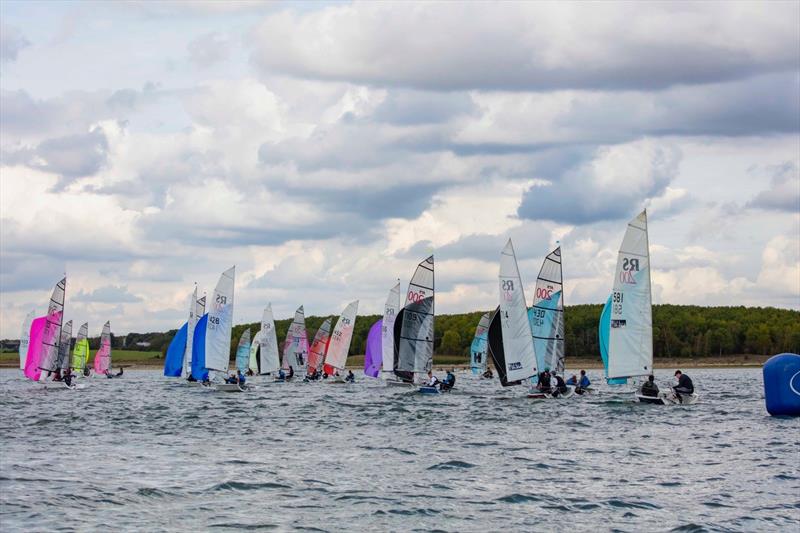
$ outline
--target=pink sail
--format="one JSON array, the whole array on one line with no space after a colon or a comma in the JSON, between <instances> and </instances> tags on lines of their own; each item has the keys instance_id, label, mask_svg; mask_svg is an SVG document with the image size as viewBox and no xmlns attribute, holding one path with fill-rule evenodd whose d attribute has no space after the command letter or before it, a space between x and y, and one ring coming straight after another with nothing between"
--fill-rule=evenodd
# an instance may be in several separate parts
<instances>
[{"instance_id":1,"label":"pink sail","mask_svg":"<svg viewBox=\"0 0 800 533\"><path fill-rule=\"evenodd\" d=\"M100 374L105 374L108 369L109 371L111 364L111 349L110 326L110 322L106 322L101 335L100 347L98 351L95 355L94 364L95 373Z\"/></svg>"},{"instance_id":2,"label":"pink sail","mask_svg":"<svg viewBox=\"0 0 800 533\"><path fill-rule=\"evenodd\" d=\"M43 335L47 321L47 316L35 318L31 323L30 338L24 372L26 377L34 381L38 381L42 372L39 367L39 363L43 352Z\"/></svg>"}]
</instances>

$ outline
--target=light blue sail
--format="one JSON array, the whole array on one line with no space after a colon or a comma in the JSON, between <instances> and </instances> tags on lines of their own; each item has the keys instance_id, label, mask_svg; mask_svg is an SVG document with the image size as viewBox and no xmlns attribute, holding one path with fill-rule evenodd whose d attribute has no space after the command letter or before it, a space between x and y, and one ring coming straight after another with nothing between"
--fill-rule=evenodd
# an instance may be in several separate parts
<instances>
[{"instance_id":1,"label":"light blue sail","mask_svg":"<svg viewBox=\"0 0 800 533\"><path fill-rule=\"evenodd\" d=\"M248 328L240 339L237 349L236 356L236 366L238 371L244 374L248 371L249 366L251 339L250 331Z\"/></svg>"},{"instance_id":2,"label":"light blue sail","mask_svg":"<svg viewBox=\"0 0 800 533\"><path fill-rule=\"evenodd\" d=\"M488 332L490 321L490 313L485 313L481 318L476 329L475 335L471 344L470 359L472 374L481 374L486 371L487 365Z\"/></svg>"},{"instance_id":3,"label":"light blue sail","mask_svg":"<svg viewBox=\"0 0 800 533\"><path fill-rule=\"evenodd\" d=\"M559 306L562 294L562 290L551 294L549 300L539 300L537 304L528 310L528 318L530 322L537 362L537 368L555 371L564 371L558 368L558 355L556 351L556 343L563 340L559 335L558 330L561 313Z\"/></svg>"},{"instance_id":4,"label":"light blue sail","mask_svg":"<svg viewBox=\"0 0 800 533\"><path fill-rule=\"evenodd\" d=\"M164 376L171 377L180 377L183 369L183 362L187 340L188 323L184 323L182 327L177 332L173 338L167 350L164 365Z\"/></svg>"},{"instance_id":5,"label":"light blue sail","mask_svg":"<svg viewBox=\"0 0 800 533\"><path fill-rule=\"evenodd\" d=\"M619 385L627 383L627 378L618 378L610 379L607 377L608 371L608 352L611 318L611 306L612 298L610 295L605 304L601 313L598 331L601 356L604 366L604 371L606 376L606 380L609 385Z\"/></svg>"},{"instance_id":6,"label":"light blue sail","mask_svg":"<svg viewBox=\"0 0 800 533\"><path fill-rule=\"evenodd\" d=\"M205 339L208 319L208 315L206 312L196 324L193 337L192 354L192 364L191 371L192 375L196 380L203 381L208 377L208 371L205 365Z\"/></svg>"}]
</instances>

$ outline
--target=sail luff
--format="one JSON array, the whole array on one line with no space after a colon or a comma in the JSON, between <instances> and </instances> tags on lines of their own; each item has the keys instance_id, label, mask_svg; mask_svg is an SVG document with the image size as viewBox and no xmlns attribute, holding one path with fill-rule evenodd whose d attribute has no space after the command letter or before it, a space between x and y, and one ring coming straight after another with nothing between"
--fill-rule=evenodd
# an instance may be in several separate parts
<instances>
[{"instance_id":1,"label":"sail luff","mask_svg":"<svg viewBox=\"0 0 800 533\"><path fill-rule=\"evenodd\" d=\"M102 330L99 349L95 355L94 364L95 373L102 374L109 370L111 366L111 342L110 321L107 321L104 325Z\"/></svg>"},{"instance_id":2,"label":"sail luff","mask_svg":"<svg viewBox=\"0 0 800 533\"><path fill-rule=\"evenodd\" d=\"M227 371L230 361L231 335L234 305L235 265L222 273L215 288L208 313L208 317L205 338L205 367L210 370L221 371Z\"/></svg>"},{"instance_id":3,"label":"sail luff","mask_svg":"<svg viewBox=\"0 0 800 533\"><path fill-rule=\"evenodd\" d=\"M189 297L188 307L189 309L188 313L185 347L184 345L183 369L183 374L187 376L191 374L191 364L193 341L194 329L198 320L200 315L197 314L198 301L197 296L197 286L195 286L192 293Z\"/></svg>"},{"instance_id":4,"label":"sail luff","mask_svg":"<svg viewBox=\"0 0 800 533\"><path fill-rule=\"evenodd\" d=\"M501 254L499 278L500 312L500 320L505 358L507 381L513 382L529 378L537 373L536 360L531 329L527 311L522 283L511 239L510 238Z\"/></svg>"},{"instance_id":5,"label":"sail luff","mask_svg":"<svg viewBox=\"0 0 800 533\"><path fill-rule=\"evenodd\" d=\"M613 379L649 375L652 371L653 354L652 331L652 312L649 245L646 210L629 222L626 232L619 250L612 295L608 355L608 377Z\"/></svg>"}]
</instances>

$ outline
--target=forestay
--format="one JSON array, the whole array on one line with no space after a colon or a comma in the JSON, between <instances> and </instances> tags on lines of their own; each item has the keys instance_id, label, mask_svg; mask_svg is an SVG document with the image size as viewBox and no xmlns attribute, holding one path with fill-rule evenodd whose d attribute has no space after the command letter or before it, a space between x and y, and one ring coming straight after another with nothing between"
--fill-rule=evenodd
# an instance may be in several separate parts
<instances>
[{"instance_id":1,"label":"forestay","mask_svg":"<svg viewBox=\"0 0 800 533\"><path fill-rule=\"evenodd\" d=\"M321 371L326 355L330 341L330 337L332 319L329 316L321 325L317 331L311 344L308 357L308 371L311 372L311 370Z\"/></svg>"},{"instance_id":2,"label":"forestay","mask_svg":"<svg viewBox=\"0 0 800 533\"><path fill-rule=\"evenodd\" d=\"M332 333L330 342L325 359L326 366L336 369L341 370L345 368L347 358L351 342L357 314L358 304L358 299L347 305L337 321Z\"/></svg>"},{"instance_id":3,"label":"forestay","mask_svg":"<svg viewBox=\"0 0 800 533\"><path fill-rule=\"evenodd\" d=\"M110 321L107 321L104 325L102 330L99 349L95 355L94 362L94 371L98 374L103 374L111 368L111 340Z\"/></svg>"},{"instance_id":4,"label":"forestay","mask_svg":"<svg viewBox=\"0 0 800 533\"><path fill-rule=\"evenodd\" d=\"M235 265L221 274L213 293L209 308L205 336L205 368L217 371L227 371L230 358L230 350L234 300Z\"/></svg>"},{"instance_id":5,"label":"forestay","mask_svg":"<svg viewBox=\"0 0 800 533\"><path fill-rule=\"evenodd\" d=\"M396 319L400 309L400 281L391 289L387 297L385 304L383 317L381 323L381 337L382 369L385 373L394 371L394 347L395 343L394 334L394 327Z\"/></svg>"},{"instance_id":6,"label":"forestay","mask_svg":"<svg viewBox=\"0 0 800 533\"><path fill-rule=\"evenodd\" d=\"M491 314L488 312L482 315L476 328L475 334L471 346L470 366L473 374L479 374L485 372L487 365L487 357L488 329L489 329Z\"/></svg>"},{"instance_id":7,"label":"forestay","mask_svg":"<svg viewBox=\"0 0 800 533\"><path fill-rule=\"evenodd\" d=\"M23 322L20 337L20 342L18 350L20 364L19 368L24 371L30 339L30 330L33 319L34 319L35 311L30 311Z\"/></svg>"},{"instance_id":8,"label":"forestay","mask_svg":"<svg viewBox=\"0 0 800 533\"><path fill-rule=\"evenodd\" d=\"M43 349L38 365L41 370L51 371L55 371L62 326L64 306L66 281L66 276L55 286L51 295L46 318L46 324L42 337Z\"/></svg>"},{"instance_id":9,"label":"forestay","mask_svg":"<svg viewBox=\"0 0 800 533\"><path fill-rule=\"evenodd\" d=\"M434 340L434 300L435 296L434 283L434 257L432 255L419 264L409 284L405 305L401 317L400 337L398 344L398 354L397 371L403 373L426 373L431 370L432 364Z\"/></svg>"},{"instance_id":10,"label":"forestay","mask_svg":"<svg viewBox=\"0 0 800 533\"><path fill-rule=\"evenodd\" d=\"M240 338L237 348L236 357L236 369L243 374L247 372L249 361L251 338L251 333L249 328L247 328Z\"/></svg>"},{"instance_id":11,"label":"forestay","mask_svg":"<svg viewBox=\"0 0 800 533\"><path fill-rule=\"evenodd\" d=\"M263 313L261 326L260 349L260 373L264 374L277 372L280 362L278 347L278 343L271 304L268 304Z\"/></svg>"},{"instance_id":12,"label":"forestay","mask_svg":"<svg viewBox=\"0 0 800 533\"><path fill-rule=\"evenodd\" d=\"M510 238L501 254L499 278L500 312L500 320L502 340L505 358L507 382L514 382L529 378L537 373L536 361L530 324L527 314L527 309L520 275L511 239Z\"/></svg>"},{"instance_id":13,"label":"forestay","mask_svg":"<svg viewBox=\"0 0 800 533\"><path fill-rule=\"evenodd\" d=\"M528 311L528 315L533 335L534 349L537 359L537 365L539 369L550 369L559 375L563 375L565 354L564 345L563 288L561 248L558 247L545 257L537 279L532 308Z\"/></svg>"},{"instance_id":14,"label":"forestay","mask_svg":"<svg viewBox=\"0 0 800 533\"><path fill-rule=\"evenodd\" d=\"M284 370L289 370L290 366L297 372L301 369L305 368L308 355L308 342L304 316L304 307L301 305L297 310L293 321L288 330L284 345L282 366Z\"/></svg>"},{"instance_id":15,"label":"forestay","mask_svg":"<svg viewBox=\"0 0 800 533\"><path fill-rule=\"evenodd\" d=\"M80 327L77 335L74 350L72 356L72 367L75 372L83 372L88 361L90 349L88 339L88 323L83 323Z\"/></svg>"},{"instance_id":16,"label":"forestay","mask_svg":"<svg viewBox=\"0 0 800 533\"><path fill-rule=\"evenodd\" d=\"M649 248L646 210L629 222L619 251L612 294L609 336L608 378L633 377L647 375L652 372L653 355Z\"/></svg>"}]
</instances>

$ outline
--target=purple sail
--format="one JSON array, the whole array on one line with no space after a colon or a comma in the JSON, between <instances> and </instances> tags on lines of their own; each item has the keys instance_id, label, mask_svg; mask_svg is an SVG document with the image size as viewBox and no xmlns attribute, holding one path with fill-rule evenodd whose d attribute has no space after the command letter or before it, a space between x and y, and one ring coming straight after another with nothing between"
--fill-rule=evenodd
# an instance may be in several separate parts
<instances>
[{"instance_id":1,"label":"purple sail","mask_svg":"<svg viewBox=\"0 0 800 533\"><path fill-rule=\"evenodd\" d=\"M382 364L382 337L381 333L382 327L382 319L380 319L372 325L369 331L366 344L366 350L364 364L365 364L364 371L365 375L371 377L375 378L379 377Z\"/></svg>"}]
</instances>

